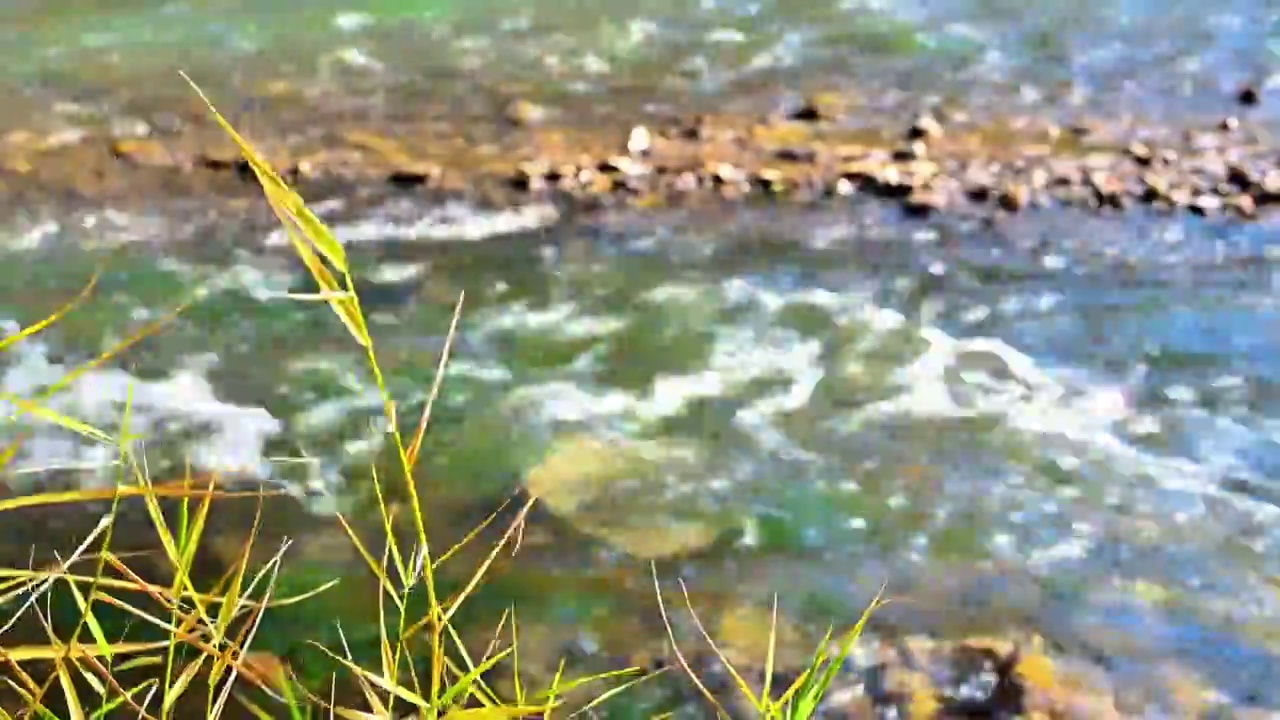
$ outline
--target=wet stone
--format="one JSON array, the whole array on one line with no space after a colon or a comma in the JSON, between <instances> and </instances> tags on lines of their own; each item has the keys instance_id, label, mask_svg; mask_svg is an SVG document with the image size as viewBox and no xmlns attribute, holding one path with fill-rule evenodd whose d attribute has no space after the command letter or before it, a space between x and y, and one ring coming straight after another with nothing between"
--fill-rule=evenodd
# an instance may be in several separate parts
<instances>
[{"instance_id":1,"label":"wet stone","mask_svg":"<svg viewBox=\"0 0 1280 720\"><path fill-rule=\"evenodd\" d=\"M552 113L547 107L525 99L514 99L503 108L503 116L510 124L518 126L527 126L539 124L547 120Z\"/></svg>"},{"instance_id":2,"label":"wet stone","mask_svg":"<svg viewBox=\"0 0 1280 720\"><path fill-rule=\"evenodd\" d=\"M1241 218L1250 219L1255 217L1257 213L1257 206L1256 202L1252 196L1247 194L1238 194L1230 196L1224 200L1224 205L1237 216Z\"/></svg>"},{"instance_id":3,"label":"wet stone","mask_svg":"<svg viewBox=\"0 0 1280 720\"><path fill-rule=\"evenodd\" d=\"M913 189L903 203L903 208L909 215L922 217L945 209L947 202L947 194L938 188L922 186Z\"/></svg>"},{"instance_id":4,"label":"wet stone","mask_svg":"<svg viewBox=\"0 0 1280 720\"><path fill-rule=\"evenodd\" d=\"M1236 97L1237 104L1247 107L1253 107L1259 105L1261 101L1261 96L1259 91L1255 86L1247 85L1238 90Z\"/></svg>"},{"instance_id":5,"label":"wet stone","mask_svg":"<svg viewBox=\"0 0 1280 720\"><path fill-rule=\"evenodd\" d=\"M1149 146L1141 142L1135 141L1126 148L1127 153L1137 164L1144 166L1149 166L1155 158L1155 154Z\"/></svg>"},{"instance_id":6,"label":"wet stone","mask_svg":"<svg viewBox=\"0 0 1280 720\"><path fill-rule=\"evenodd\" d=\"M1255 208L1280 201L1280 187L1267 149L1209 128L1131 128L1118 121L1092 120L1089 135L1107 140L1073 145L1053 123L1031 116L990 121L988 126L944 130L940 117L927 111L913 119L905 140L884 128L856 128L825 120L842 116L849 99L825 93L769 118L733 114L671 116L654 125L635 122L586 130L555 125L562 117L522 98L507 103L504 123L527 128L526 132L489 132L473 124L460 128L438 118L424 123L403 112L384 125L333 120L335 127L286 128L253 139L287 180L364 193L378 187L431 188L513 205L548 192L560 192L587 211L640 197L738 201L760 194L781 202L801 203L859 192L904 203L910 214L960 211L966 205L988 212L1012 212L1047 203L1105 212L1121 208L1136 200L1203 213L1229 208L1232 220L1252 219L1249 200L1230 199L1244 192ZM117 205L133 197L143 204L158 188L171 195L222 196L235 203L254 193L252 175L236 148L213 126L192 122L162 135L119 137L81 130L64 134L11 131L0 146L0 168L12 176L6 183L37 182L36 193L68 189L83 198L108 197ZM1222 208L1199 198L1205 194L1223 199ZM157 113L141 112L127 117L151 117Z\"/></svg>"},{"instance_id":7,"label":"wet stone","mask_svg":"<svg viewBox=\"0 0 1280 720\"><path fill-rule=\"evenodd\" d=\"M790 120L805 122L829 121L838 119L842 113L844 102L838 93L820 93L808 97L797 106L786 112L785 117Z\"/></svg>"},{"instance_id":8,"label":"wet stone","mask_svg":"<svg viewBox=\"0 0 1280 720\"><path fill-rule=\"evenodd\" d=\"M1227 164L1227 181L1238 189L1243 190L1249 189L1255 182L1252 171L1248 167L1234 163Z\"/></svg>"},{"instance_id":9,"label":"wet stone","mask_svg":"<svg viewBox=\"0 0 1280 720\"><path fill-rule=\"evenodd\" d=\"M1219 196L1208 193L1202 193L1194 198L1190 208L1192 212L1198 215L1205 216L1215 214L1221 211L1223 206L1223 200Z\"/></svg>"},{"instance_id":10,"label":"wet stone","mask_svg":"<svg viewBox=\"0 0 1280 720\"><path fill-rule=\"evenodd\" d=\"M1143 174L1141 179L1144 189L1144 199L1149 202L1159 199L1166 199L1170 197L1170 183L1167 177L1162 174L1150 171Z\"/></svg>"},{"instance_id":11,"label":"wet stone","mask_svg":"<svg viewBox=\"0 0 1280 720\"><path fill-rule=\"evenodd\" d=\"M176 158L169 148L157 141L144 139L122 139L114 141L111 145L111 152L113 156L132 164L153 167L170 167L176 165Z\"/></svg>"},{"instance_id":12,"label":"wet stone","mask_svg":"<svg viewBox=\"0 0 1280 720\"><path fill-rule=\"evenodd\" d=\"M1259 202L1275 202L1280 199L1280 171L1274 170L1268 170L1258 182L1258 198Z\"/></svg>"},{"instance_id":13,"label":"wet stone","mask_svg":"<svg viewBox=\"0 0 1280 720\"><path fill-rule=\"evenodd\" d=\"M1030 191L1025 185L1009 183L1005 185L1001 190L997 198L997 202L1000 208L1009 212L1017 212L1025 208L1028 204L1030 200Z\"/></svg>"},{"instance_id":14,"label":"wet stone","mask_svg":"<svg viewBox=\"0 0 1280 720\"><path fill-rule=\"evenodd\" d=\"M894 151L892 158L896 161L902 162L916 160L925 158L928 154L928 148L926 143L921 140L914 140L907 145Z\"/></svg>"},{"instance_id":15,"label":"wet stone","mask_svg":"<svg viewBox=\"0 0 1280 720\"><path fill-rule=\"evenodd\" d=\"M627 152L633 155L639 155L648 152L652 146L652 136L649 130L643 125L637 125L630 130L626 144Z\"/></svg>"},{"instance_id":16,"label":"wet stone","mask_svg":"<svg viewBox=\"0 0 1280 720\"><path fill-rule=\"evenodd\" d=\"M930 114L925 113L917 116L907 130L907 140L924 140L941 138L944 133L944 129L939 120Z\"/></svg>"}]
</instances>

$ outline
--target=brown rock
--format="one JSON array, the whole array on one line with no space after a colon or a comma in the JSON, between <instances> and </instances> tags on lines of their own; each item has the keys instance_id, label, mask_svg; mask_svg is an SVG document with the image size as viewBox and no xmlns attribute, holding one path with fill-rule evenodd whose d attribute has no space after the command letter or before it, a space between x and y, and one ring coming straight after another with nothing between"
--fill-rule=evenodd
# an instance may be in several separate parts
<instances>
[{"instance_id":1,"label":"brown rock","mask_svg":"<svg viewBox=\"0 0 1280 720\"><path fill-rule=\"evenodd\" d=\"M1127 147L1126 151L1130 158L1140 165L1145 166L1149 166L1154 159L1155 155L1149 146L1142 142L1134 141Z\"/></svg>"},{"instance_id":2,"label":"brown rock","mask_svg":"<svg viewBox=\"0 0 1280 720\"><path fill-rule=\"evenodd\" d=\"M535 192L545 189L552 171L548 163L543 160L530 160L518 164L515 169L515 173L512 179L512 183L515 188L522 191Z\"/></svg>"},{"instance_id":3,"label":"brown rock","mask_svg":"<svg viewBox=\"0 0 1280 720\"><path fill-rule=\"evenodd\" d=\"M776 168L761 168L753 174L751 180L762 189L772 193L779 193L786 189L788 183L786 174Z\"/></svg>"},{"instance_id":4,"label":"brown rock","mask_svg":"<svg viewBox=\"0 0 1280 720\"><path fill-rule=\"evenodd\" d=\"M433 186L439 181L443 174L443 169L437 164L426 162L412 162L391 169L387 176L387 181L392 184L405 187L420 186Z\"/></svg>"},{"instance_id":5,"label":"brown rock","mask_svg":"<svg viewBox=\"0 0 1280 720\"><path fill-rule=\"evenodd\" d=\"M1253 175L1249 168L1241 164L1235 163L1229 163L1226 168L1227 178L1227 182L1239 189L1243 190L1251 187L1254 183Z\"/></svg>"},{"instance_id":6,"label":"brown rock","mask_svg":"<svg viewBox=\"0 0 1280 720\"><path fill-rule=\"evenodd\" d=\"M1257 213L1257 206L1256 202L1252 196L1247 194L1242 193L1233 195L1227 197L1224 202L1227 208L1239 217L1249 219L1256 217Z\"/></svg>"},{"instance_id":7,"label":"brown rock","mask_svg":"<svg viewBox=\"0 0 1280 720\"><path fill-rule=\"evenodd\" d=\"M927 186L914 187L903 202L903 209L908 215L922 217L945 209L948 199L946 193L938 188Z\"/></svg>"},{"instance_id":8,"label":"brown rock","mask_svg":"<svg viewBox=\"0 0 1280 720\"><path fill-rule=\"evenodd\" d=\"M1160 173L1148 171L1142 175L1141 180L1144 187L1143 199L1149 202L1161 199L1168 199L1170 192L1170 184L1167 178Z\"/></svg>"},{"instance_id":9,"label":"brown rock","mask_svg":"<svg viewBox=\"0 0 1280 720\"><path fill-rule=\"evenodd\" d=\"M691 171L685 171L678 174L672 184L672 189L679 193L685 194L693 192L697 190L701 184L701 180L697 174Z\"/></svg>"},{"instance_id":10,"label":"brown rock","mask_svg":"<svg viewBox=\"0 0 1280 720\"><path fill-rule=\"evenodd\" d=\"M713 162L707 164L706 169L709 176L717 183L725 185L739 185L745 183L750 179L746 171L728 162Z\"/></svg>"},{"instance_id":11,"label":"brown rock","mask_svg":"<svg viewBox=\"0 0 1280 720\"><path fill-rule=\"evenodd\" d=\"M878 181L883 171L884 163L874 159L866 158L845 163L840 167L839 172L840 177L856 183L862 183L870 181Z\"/></svg>"},{"instance_id":12,"label":"brown rock","mask_svg":"<svg viewBox=\"0 0 1280 720\"><path fill-rule=\"evenodd\" d=\"M114 157L135 165L150 167L173 167L176 163L175 156L168 147L158 141L145 139L119 139L111 143L111 152Z\"/></svg>"},{"instance_id":13,"label":"brown rock","mask_svg":"<svg viewBox=\"0 0 1280 720\"><path fill-rule=\"evenodd\" d=\"M228 144L220 144L213 146L205 147L196 152L194 157L195 163L204 168L217 171L240 170L248 170L248 165L238 148Z\"/></svg>"},{"instance_id":14,"label":"brown rock","mask_svg":"<svg viewBox=\"0 0 1280 720\"><path fill-rule=\"evenodd\" d=\"M811 163L815 161L817 157L817 151L811 148L801 147L793 148L787 147L776 150L773 154L774 158L785 162L802 163Z\"/></svg>"},{"instance_id":15,"label":"brown rock","mask_svg":"<svg viewBox=\"0 0 1280 720\"><path fill-rule=\"evenodd\" d=\"M1123 208L1125 197L1125 186L1114 174L1100 171L1093 171L1088 174L1088 182L1094 192L1096 204L1100 207L1111 207L1119 209Z\"/></svg>"},{"instance_id":16,"label":"brown rock","mask_svg":"<svg viewBox=\"0 0 1280 720\"><path fill-rule=\"evenodd\" d=\"M925 158L928 154L928 148L926 144L923 140L914 140L904 147L898 149L893 152L892 159L901 162L916 160Z\"/></svg>"},{"instance_id":17,"label":"brown rock","mask_svg":"<svg viewBox=\"0 0 1280 720\"><path fill-rule=\"evenodd\" d=\"M995 193L995 189L998 183L994 172L987 168L977 164L971 164L965 169L962 183L965 194L971 201L980 203L987 202Z\"/></svg>"},{"instance_id":18,"label":"brown rock","mask_svg":"<svg viewBox=\"0 0 1280 720\"><path fill-rule=\"evenodd\" d=\"M1171 187L1166 197L1169 202L1178 207L1189 207L1193 203L1195 196L1191 189L1184 187Z\"/></svg>"},{"instance_id":19,"label":"brown rock","mask_svg":"<svg viewBox=\"0 0 1280 720\"><path fill-rule=\"evenodd\" d=\"M1194 198L1190 205L1190 209L1193 213L1203 216L1213 214L1221 210L1223 206L1223 200L1216 195L1209 193L1201 193Z\"/></svg>"},{"instance_id":20,"label":"brown rock","mask_svg":"<svg viewBox=\"0 0 1280 720\"><path fill-rule=\"evenodd\" d=\"M940 122L932 115L926 113L917 116L908 129L906 137L910 140L921 140L934 139L942 137L944 133L944 129Z\"/></svg>"},{"instance_id":21,"label":"brown rock","mask_svg":"<svg viewBox=\"0 0 1280 720\"><path fill-rule=\"evenodd\" d=\"M1078 139L1082 139L1094 134L1097 132L1097 127L1092 123L1085 121L1071 124L1068 128L1069 133L1074 137Z\"/></svg>"},{"instance_id":22,"label":"brown rock","mask_svg":"<svg viewBox=\"0 0 1280 720\"><path fill-rule=\"evenodd\" d=\"M547 120L550 115L550 110L544 106L525 99L514 99L503 108L503 116L510 124L518 126L529 126L539 124Z\"/></svg>"},{"instance_id":23,"label":"brown rock","mask_svg":"<svg viewBox=\"0 0 1280 720\"><path fill-rule=\"evenodd\" d=\"M837 93L818 93L807 98L801 104L786 115L789 120L805 122L814 122L834 120L839 118L844 108L844 100Z\"/></svg>"},{"instance_id":24,"label":"brown rock","mask_svg":"<svg viewBox=\"0 0 1280 720\"><path fill-rule=\"evenodd\" d=\"M584 191L590 195L601 196L606 195L613 191L615 187L614 179L605 173L591 173L585 178L580 177L581 186Z\"/></svg>"},{"instance_id":25,"label":"brown rock","mask_svg":"<svg viewBox=\"0 0 1280 720\"><path fill-rule=\"evenodd\" d=\"M1030 200L1030 192L1025 185L1014 183L1006 183L1000 192L997 198L997 202L1001 209L1010 212L1017 212L1025 208Z\"/></svg>"}]
</instances>

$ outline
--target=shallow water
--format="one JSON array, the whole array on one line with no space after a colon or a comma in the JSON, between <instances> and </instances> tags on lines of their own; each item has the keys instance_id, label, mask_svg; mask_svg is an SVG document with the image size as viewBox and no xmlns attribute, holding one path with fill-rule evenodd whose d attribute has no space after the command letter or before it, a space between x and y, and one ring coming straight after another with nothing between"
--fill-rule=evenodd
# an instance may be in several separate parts
<instances>
[{"instance_id":1,"label":"shallow water","mask_svg":"<svg viewBox=\"0 0 1280 720\"><path fill-rule=\"evenodd\" d=\"M721 530L714 545L677 566L697 586L760 601L781 590L791 611L822 621L855 612L883 581L911 602L887 609L884 622L950 634L1027 626L1139 686L1166 659L1191 669L1235 704L1280 705L1280 475L1280 313L1275 304L1279 236L1267 221L1245 227L1193 218L1094 218L1066 212L1014 217L993 227L957 219L907 223L879 206L611 216L539 231L540 211L491 215L469 208L428 209L402 197L346 217L342 198L317 198L353 251L385 371L407 417L423 404L458 292L467 293L460 340L435 414L422 476L439 496L485 508L497 502L570 433L677 445L647 478L592 506L594 520L642 532L669 532L675 519ZM228 51L251 78L290 77L368 89L468 71L493 83L535 83L532 92L714 91L812 74L842 86L887 84L957 95L1007 78L1056 93L1069 80L1082 101L1149 114L1221 115L1238 81L1265 82L1274 65L1269 36L1276 12L1263 2L1233 2L1205 18L1198 3L1076 3L1070 7L959 0L943 3L608 3L494 2L380 3L361 14L314 2L298 20L273 3L85 4L64 16L30 8L4 10L1 53L37 108L80 87L86 102L116 102L179 64L195 73ZM194 292L202 299L160 335L58 398L62 411L111 428L129 401L133 429L150 434L157 467L183 453L200 469L238 470L304 488L317 513L350 506L384 439L380 405L360 357L326 309L281 297L307 288L301 272L264 227L180 224L171 216L123 217L91 208L85 215L10 223L8 259L25 271L0 275L0 317L27 324L64 302L102 261L108 266L92 302L40 341L4 356L0 387L28 394ZM576 536L572 522L532 556L584 577L643 565L625 559L629 529ZM111 482L108 452L59 433L36 431L18 458L22 478L55 464L83 468L83 482Z\"/></svg>"}]
</instances>

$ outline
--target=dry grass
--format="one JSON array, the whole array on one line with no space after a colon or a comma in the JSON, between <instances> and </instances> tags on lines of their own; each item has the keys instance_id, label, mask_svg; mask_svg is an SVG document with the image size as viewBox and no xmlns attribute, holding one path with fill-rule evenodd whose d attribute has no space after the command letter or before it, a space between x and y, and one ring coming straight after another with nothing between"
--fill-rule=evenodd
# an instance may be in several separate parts
<instances>
[{"instance_id":1,"label":"dry grass","mask_svg":"<svg viewBox=\"0 0 1280 720\"><path fill-rule=\"evenodd\" d=\"M344 520L348 537L379 586L378 662L359 664L342 634L338 647L313 646L347 673L348 691L339 693L336 678L325 688L301 681L283 660L253 647L265 613L331 591L337 579L292 596L281 596L277 586L287 542L258 563L249 561L258 524L245 540L231 568L212 588L198 588L193 567L214 503L234 495L207 479L154 484L129 440L127 409L119 438L49 409L46 401L85 372L104 363L140 339L160 330L184 305L30 399L0 394L16 411L118 449L119 478L113 490L48 493L0 500L0 517L39 506L99 504L109 508L71 553L44 567L0 571L0 636L21 622L42 629L45 641L0 648L0 664L8 672L0 681L19 702L0 710L0 717L99 718L120 713L142 718L189 717L195 707L212 719L230 712L249 717L450 718L552 717L568 714L564 694L589 683L612 680L587 703L577 703L573 713L583 714L644 679L637 668L573 680L558 675L542 691L529 691L519 679L519 646L513 610L496 619L493 642L479 657L469 653L454 625L455 615L481 585L499 553L515 551L529 500L458 591L445 598L437 591L436 574L462 545L438 553L427 542L430 515L418 496L413 474L465 301L460 295L429 398L411 436L401 435L395 402L387 389L342 245L302 200L206 100L211 113L240 149L320 292L294 299L327 304L365 355L379 389L398 461L398 478L372 477L386 542L383 548L369 548ZM774 664L771 640L763 690L758 693L734 670L733 677L762 718L810 718L866 622L866 614L829 655L824 639L808 671L775 698L767 682ZM123 501L141 502L154 533L167 583L146 578L111 542L118 509ZM114 641L100 618L108 609L156 632L161 639L147 642ZM85 300L93 289L92 280L78 297L42 321L0 341L0 352L51 326ZM72 597L78 619L70 633L54 628L50 597L57 591ZM485 673L501 662L515 671L514 697L500 697L485 681ZM401 483L409 507L396 509L388 500L390 483ZM725 712L675 650L681 664L718 713ZM409 598L412 592L426 593L426 611L413 611ZM20 440L0 451L0 467L14 458ZM412 661L428 655L428 671ZM476 543L481 527L462 541Z\"/></svg>"}]
</instances>

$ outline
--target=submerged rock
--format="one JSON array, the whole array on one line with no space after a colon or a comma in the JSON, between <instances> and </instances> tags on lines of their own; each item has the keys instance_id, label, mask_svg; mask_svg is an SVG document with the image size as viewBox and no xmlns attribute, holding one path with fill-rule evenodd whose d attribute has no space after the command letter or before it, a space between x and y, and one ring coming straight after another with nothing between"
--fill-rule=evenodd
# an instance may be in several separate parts
<instances>
[{"instance_id":1,"label":"submerged rock","mask_svg":"<svg viewBox=\"0 0 1280 720\"><path fill-rule=\"evenodd\" d=\"M677 517L674 508L663 508L661 501L669 489L700 472L696 449L668 441L606 440L579 433L556 440L541 463L527 474L526 486L552 512L578 530L606 542L615 549L638 558L653 559L689 554L710 546L726 528L724 524L700 517Z\"/></svg>"}]
</instances>

